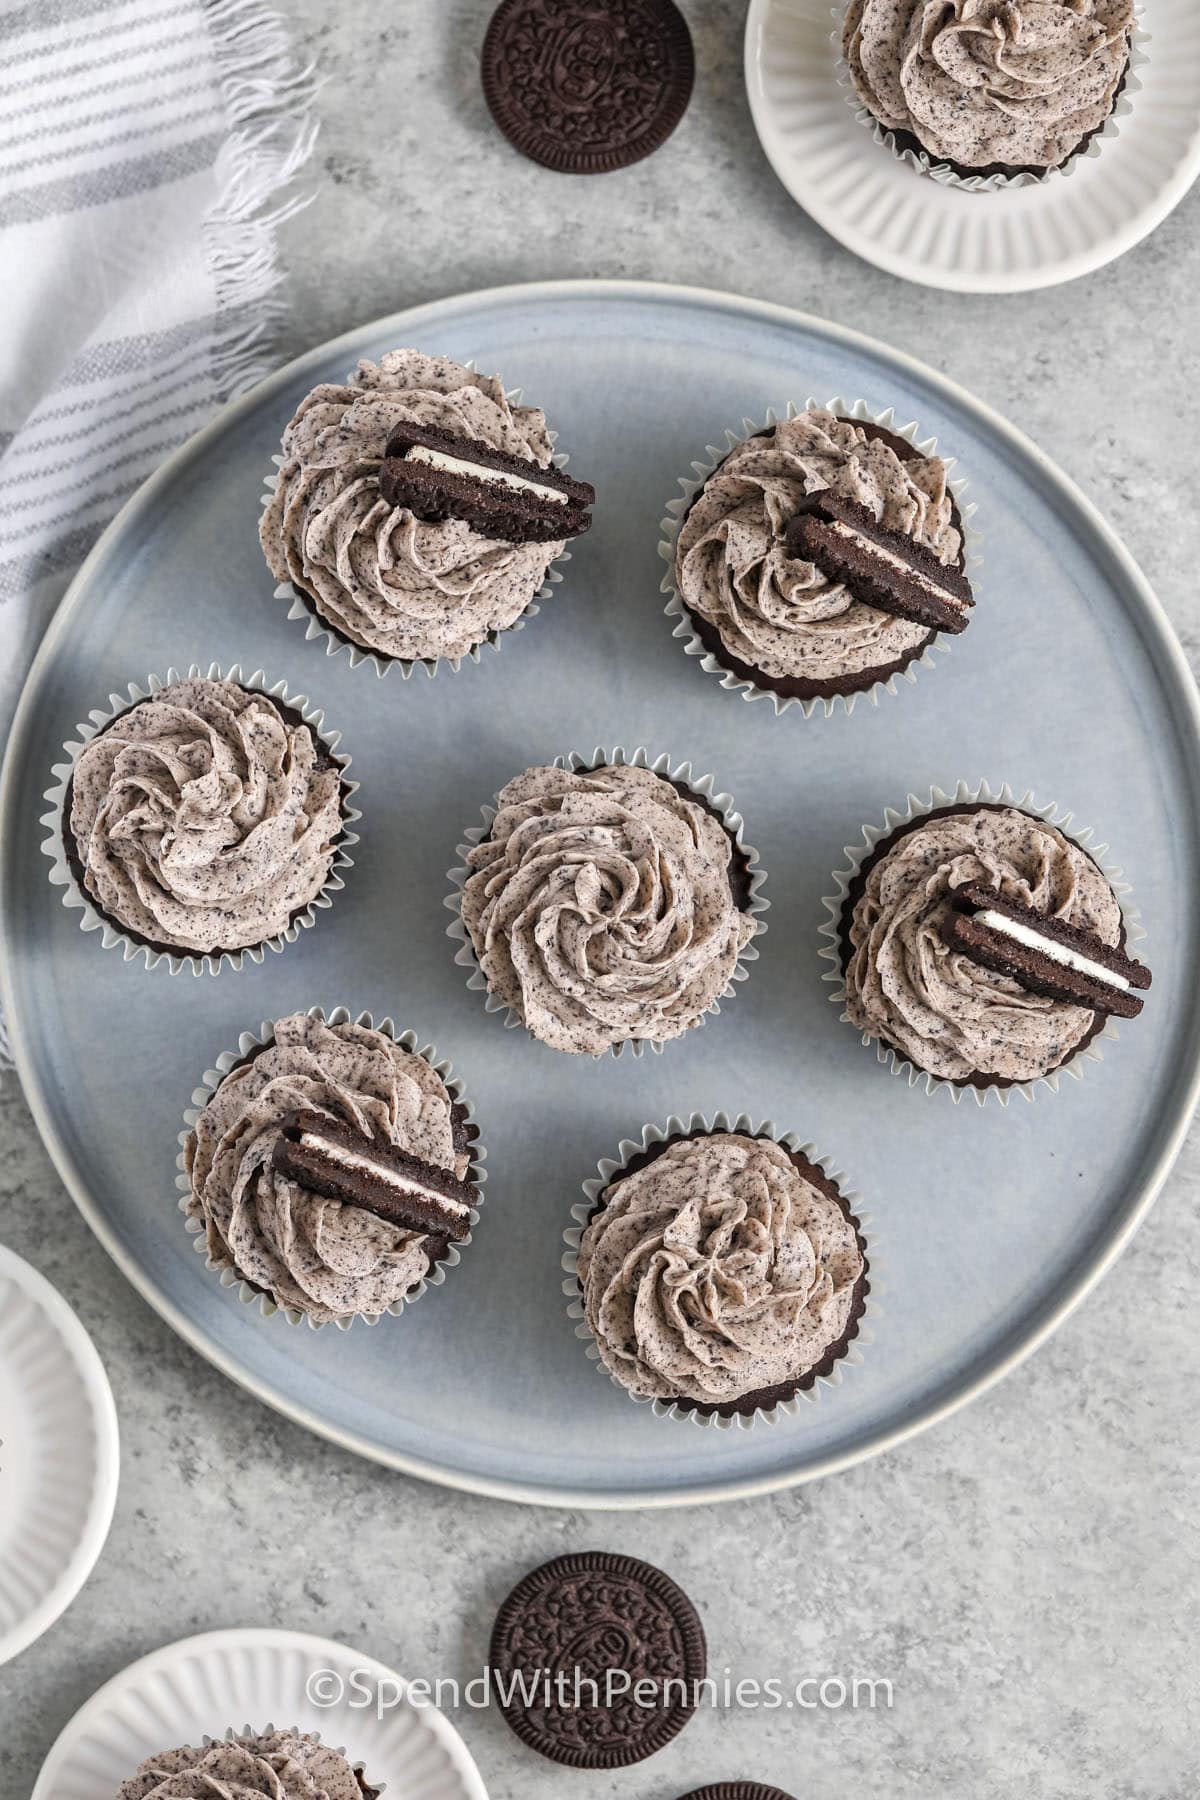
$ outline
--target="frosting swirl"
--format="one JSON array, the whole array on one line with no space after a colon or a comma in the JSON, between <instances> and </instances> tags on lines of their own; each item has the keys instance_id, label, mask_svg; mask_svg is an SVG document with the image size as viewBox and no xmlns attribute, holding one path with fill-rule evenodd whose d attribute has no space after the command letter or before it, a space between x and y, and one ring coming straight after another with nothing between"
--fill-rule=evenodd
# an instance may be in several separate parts
<instances>
[{"instance_id":1,"label":"frosting swirl","mask_svg":"<svg viewBox=\"0 0 1200 1800\"><path fill-rule=\"evenodd\" d=\"M577 1265L586 1319L608 1371L634 1395L719 1406L778 1385L801 1382L847 1334L866 1265L852 1222L824 1178L808 1179L782 1145L736 1134L715 1133L676 1140L633 1174L618 1176L601 1195L602 1208L583 1231Z\"/></svg>"},{"instance_id":2,"label":"frosting swirl","mask_svg":"<svg viewBox=\"0 0 1200 1800\"><path fill-rule=\"evenodd\" d=\"M715 629L730 655L770 678L831 683L909 661L931 637L927 627L877 610L854 599L843 583L829 580L813 563L788 557L785 531L805 494L830 488L868 507L888 528L909 533L948 565L958 560L961 542L942 458L902 457L887 439L824 410L813 409L737 445L704 484L682 524L676 548L676 588L690 611Z\"/></svg>"},{"instance_id":3,"label":"frosting swirl","mask_svg":"<svg viewBox=\"0 0 1200 1800\"><path fill-rule=\"evenodd\" d=\"M464 435L544 468L552 462L552 444L541 409L511 405L500 380L410 349L386 353L379 365L363 360L344 385L322 384L306 395L285 431L276 490L261 519L260 538L267 562L278 581L290 581L312 602L321 618L351 641L388 657L412 660L462 657L491 634L513 625L541 588L550 563L565 548L563 543L508 544L483 537L460 519L425 522L383 500L378 477L387 442L398 424L411 423Z\"/></svg>"},{"instance_id":4,"label":"frosting swirl","mask_svg":"<svg viewBox=\"0 0 1200 1800\"><path fill-rule=\"evenodd\" d=\"M129 709L82 749L73 767L68 833L84 888L107 918L154 947L201 953L258 945L279 934L319 893L329 874L342 826L340 769L299 715L268 696L227 681L192 679L174 683Z\"/></svg>"},{"instance_id":5,"label":"frosting swirl","mask_svg":"<svg viewBox=\"0 0 1200 1800\"><path fill-rule=\"evenodd\" d=\"M1134 15L1133 0L850 0L843 31L843 50L859 97L873 116L889 129L911 133L931 156L968 168L1049 169L1063 164L1109 116L1127 66Z\"/></svg>"},{"instance_id":6,"label":"frosting swirl","mask_svg":"<svg viewBox=\"0 0 1200 1800\"><path fill-rule=\"evenodd\" d=\"M718 818L663 777L643 768L608 766L590 772L537 767L507 783L498 798L498 812L488 837L466 855L470 872L462 894L462 917L489 988L543 1042L562 1051L596 1055L627 1040L666 1041L697 1023L729 985L739 956L756 932L754 920L738 908L731 883L734 842Z\"/></svg>"},{"instance_id":7,"label":"frosting swirl","mask_svg":"<svg viewBox=\"0 0 1200 1800\"><path fill-rule=\"evenodd\" d=\"M369 1211L312 1193L276 1171L271 1163L283 1120L296 1108L315 1107L465 1179L471 1158L460 1133L456 1134L452 1099L441 1077L420 1057L401 1048L388 1034L349 1023L332 1025L298 1012L275 1023L274 1041L232 1070L209 1100L186 1142L185 1167L192 1183L187 1215L203 1222L210 1258L271 1295L280 1307L298 1310L316 1323L381 1312L405 1296L430 1269L430 1239L387 1223Z\"/></svg>"},{"instance_id":8,"label":"frosting swirl","mask_svg":"<svg viewBox=\"0 0 1200 1800\"><path fill-rule=\"evenodd\" d=\"M333 1800L363 1800L368 1792L342 1754L321 1744L316 1738L287 1730L266 1735L242 1738L201 1747L187 1747L151 1756L119 1790L117 1800L234 1800Z\"/></svg>"},{"instance_id":9,"label":"frosting swirl","mask_svg":"<svg viewBox=\"0 0 1200 1800\"><path fill-rule=\"evenodd\" d=\"M1010 978L986 969L944 944L941 933L953 889L973 880L999 886L1000 894L1097 933L1110 946L1121 943L1123 928L1119 901L1096 863L1056 827L1014 807L936 811L902 832L870 868L849 920L846 1011L850 1021L866 1034L889 1043L922 1070L964 1084L984 1075L1015 1082L1033 1081L1059 1067L1092 1033L1096 1015L1087 1008L1028 992Z\"/></svg>"}]
</instances>

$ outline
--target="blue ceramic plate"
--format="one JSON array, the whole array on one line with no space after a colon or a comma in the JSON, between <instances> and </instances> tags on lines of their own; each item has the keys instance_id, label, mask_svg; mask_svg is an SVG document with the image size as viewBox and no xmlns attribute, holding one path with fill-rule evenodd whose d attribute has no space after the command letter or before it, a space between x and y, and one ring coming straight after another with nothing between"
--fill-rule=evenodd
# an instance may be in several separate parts
<instances>
[{"instance_id":1,"label":"blue ceramic plate","mask_svg":"<svg viewBox=\"0 0 1200 1800\"><path fill-rule=\"evenodd\" d=\"M1177 1149L1195 1096L1198 1064L1197 695L1162 611L1123 548L1080 494L1014 429L934 372L856 334L782 309L709 293L633 284L567 283L512 288L437 302L366 327L303 357L228 410L141 489L89 558L46 637L17 717L5 771L0 962L23 1081L61 1175L92 1226L137 1287L192 1345L270 1404L338 1442L416 1475L501 1496L575 1506L667 1504L761 1492L831 1472L912 1434L993 1382L1047 1335L1113 1259L1154 1197ZM1145 1012L1080 1082L1002 1111L913 1090L882 1068L827 1002L816 934L841 848L908 793L985 777L1060 803L1096 827L1133 883L1156 981ZM284 423L307 388L404 343L478 362L546 408L575 469L599 488L596 522L540 616L477 665L405 682L325 656L277 601L256 540L260 487ZM729 425L808 396L842 395L920 422L970 479L986 560L972 628L915 686L826 720L745 704L685 658L661 611L658 523L680 473ZM725 1433L651 1416L601 1377L574 1336L561 1291L562 1230L596 1161L649 1120L692 1111L748 1111L811 1139L846 1171L874 1220L887 1289L864 1363L795 1419ZM389 1013L452 1059L475 1104L489 1151L488 1205L463 1264L398 1321L321 1334L262 1317L206 1273L175 1207L175 1138L193 1086L244 1027L316 1003ZM454 963L443 903L456 843L506 777L560 752L621 743L689 759L734 795L767 868L772 909L760 959L723 1014L658 1056L581 1062L552 1053L488 1015ZM79 719L132 679L210 659L265 670L325 707L361 778L362 842L344 892L301 940L260 966L196 980L106 954L49 887L38 819L51 765Z\"/></svg>"}]
</instances>

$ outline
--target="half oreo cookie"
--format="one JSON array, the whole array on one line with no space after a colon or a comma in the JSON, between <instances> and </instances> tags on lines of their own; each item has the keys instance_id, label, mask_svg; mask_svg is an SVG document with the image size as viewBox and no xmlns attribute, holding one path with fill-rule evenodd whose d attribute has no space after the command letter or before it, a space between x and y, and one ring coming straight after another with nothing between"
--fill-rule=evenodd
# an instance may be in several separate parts
<instances>
[{"instance_id":1,"label":"half oreo cookie","mask_svg":"<svg viewBox=\"0 0 1200 1800\"><path fill-rule=\"evenodd\" d=\"M595 492L590 484L572 479L556 466L543 467L530 459L509 455L470 437L407 423L395 430L388 442L379 478L383 499L426 522L458 518L484 536L509 543L552 542L578 536L590 528Z\"/></svg>"},{"instance_id":2,"label":"half oreo cookie","mask_svg":"<svg viewBox=\"0 0 1200 1800\"><path fill-rule=\"evenodd\" d=\"M1149 989L1152 979L1150 970L1092 932L1009 899L985 883L969 882L953 890L953 907L942 928L946 944L984 967L1014 979L1027 991L1124 1018L1137 1017L1144 1004L1139 991Z\"/></svg>"},{"instance_id":3,"label":"half oreo cookie","mask_svg":"<svg viewBox=\"0 0 1200 1800\"><path fill-rule=\"evenodd\" d=\"M894 531L878 523L869 508L832 490L819 490L803 499L787 530L786 547L789 557L813 563L830 579L842 582L856 599L876 609L939 630L957 634L966 629L974 600L968 580L959 568L941 563L933 551L905 532Z\"/></svg>"},{"instance_id":4,"label":"half oreo cookie","mask_svg":"<svg viewBox=\"0 0 1200 1800\"><path fill-rule=\"evenodd\" d=\"M273 1154L273 1166L279 1173L312 1192L347 1205L356 1206L401 1229L460 1242L469 1235L472 1211L479 1201L476 1188L456 1178L452 1170L422 1160L395 1145L360 1132L348 1122L315 1109L298 1109L285 1118Z\"/></svg>"}]
</instances>

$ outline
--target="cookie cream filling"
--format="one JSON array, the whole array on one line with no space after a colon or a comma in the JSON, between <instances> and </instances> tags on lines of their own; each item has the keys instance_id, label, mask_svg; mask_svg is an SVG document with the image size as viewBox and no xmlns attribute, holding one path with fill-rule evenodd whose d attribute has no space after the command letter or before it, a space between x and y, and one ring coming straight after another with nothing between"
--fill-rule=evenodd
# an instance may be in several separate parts
<instances>
[{"instance_id":1,"label":"cookie cream filling","mask_svg":"<svg viewBox=\"0 0 1200 1800\"><path fill-rule=\"evenodd\" d=\"M1000 912L988 909L973 913L975 922L1043 955L1050 960L1088 978L1100 981L1121 991L1128 991L1131 984L1127 978L1080 952L1041 934L1035 929Z\"/></svg>"},{"instance_id":2,"label":"cookie cream filling","mask_svg":"<svg viewBox=\"0 0 1200 1800\"><path fill-rule=\"evenodd\" d=\"M961 598L917 569L902 556L882 546L843 521L823 521L828 529L839 536L856 544L870 555L901 572L924 592L958 611L967 611L967 605Z\"/></svg>"},{"instance_id":3,"label":"cookie cream filling","mask_svg":"<svg viewBox=\"0 0 1200 1800\"><path fill-rule=\"evenodd\" d=\"M540 499L566 504L569 496L561 490L525 477L465 458L460 458L423 446L414 446L405 452L402 460L421 463L444 472L475 478L488 485L531 494Z\"/></svg>"},{"instance_id":4,"label":"cookie cream filling","mask_svg":"<svg viewBox=\"0 0 1200 1800\"><path fill-rule=\"evenodd\" d=\"M316 1134L301 1133L299 1141L303 1147L316 1151L340 1166L373 1176L398 1192L420 1195L460 1216L470 1213L470 1207L462 1202L374 1160L366 1155L351 1151Z\"/></svg>"}]
</instances>

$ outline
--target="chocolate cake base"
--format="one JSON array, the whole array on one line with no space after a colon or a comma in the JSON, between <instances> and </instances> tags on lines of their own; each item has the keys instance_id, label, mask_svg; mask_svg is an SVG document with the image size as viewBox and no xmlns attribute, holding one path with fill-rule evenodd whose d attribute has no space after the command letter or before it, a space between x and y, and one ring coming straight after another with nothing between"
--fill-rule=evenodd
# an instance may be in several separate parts
<instances>
[{"instance_id":1,"label":"chocolate cake base","mask_svg":"<svg viewBox=\"0 0 1200 1800\"><path fill-rule=\"evenodd\" d=\"M847 1328L816 1364L794 1380L754 1390L732 1401L711 1405L676 1396L670 1401L683 1411L718 1417L748 1416L776 1405L812 1388L818 1379L828 1375L856 1337L870 1291L868 1248L859 1222L835 1183L819 1168L797 1152L761 1133L755 1135L784 1149L797 1171L823 1194L834 1201L854 1229L856 1242L865 1265L856 1283ZM675 1143L718 1134L710 1131L679 1132L638 1152L613 1174L588 1216L588 1225L608 1207L605 1196L612 1187L653 1163Z\"/></svg>"},{"instance_id":2,"label":"chocolate cake base","mask_svg":"<svg viewBox=\"0 0 1200 1800\"><path fill-rule=\"evenodd\" d=\"M1021 811L1013 803L991 802L971 802L936 808L905 823L879 842L864 861L848 889L841 912L838 937L840 966L844 977L853 952L850 936L850 925L853 914L864 893L867 880L874 866L906 836L935 818L974 814L981 811ZM881 1032L877 1037L901 1059L934 1079L961 1088L1004 1090L1027 1085L1011 1078L982 1073L959 1079L942 1076L925 1068ZM1097 1013L1088 1032L1057 1064L1045 1071L1045 1076L1061 1070L1078 1055L1104 1030L1106 1015ZM1117 947L1124 950L1126 942L1126 926L1123 918ZM1076 846L1099 870L1099 866L1083 846Z\"/></svg>"},{"instance_id":3,"label":"chocolate cake base","mask_svg":"<svg viewBox=\"0 0 1200 1800\"><path fill-rule=\"evenodd\" d=\"M866 692L897 675L921 657L939 633L933 628L903 655L887 663L834 678L816 678L800 676L774 676L735 656L727 647L717 627L693 611L679 595L682 606L697 637L718 663L738 678L782 698L808 701ZM903 436L873 422L856 420L840 415L841 422L858 426L869 440L885 441L902 462L920 459L921 452ZM954 526L964 538L963 523L957 502L952 500ZM681 527L712 476L710 475L697 491L680 522ZM955 566L961 571L965 570L965 539ZM753 435L760 437L769 436L775 427L768 427Z\"/></svg>"},{"instance_id":4,"label":"chocolate cake base","mask_svg":"<svg viewBox=\"0 0 1200 1800\"><path fill-rule=\"evenodd\" d=\"M86 884L85 872L71 824L73 804L74 777L72 773L64 794L62 818L64 848L69 869L79 889L99 916L128 939L161 955L189 958L232 956L259 948L257 943L217 947L204 951L152 940L126 925L103 908ZM347 759L328 750L319 735L295 707L267 694L289 726L302 728L309 733L317 752L316 769L336 769L341 775ZM339 809L342 816L342 828L332 841L331 849L334 853L345 839L345 806L349 796L348 784L343 777L340 783ZM134 702L115 715L89 743L95 742L145 700L157 696L146 696L142 701ZM289 928L313 905L312 901L292 911L288 923ZM243 689L249 693L261 690Z\"/></svg>"}]
</instances>

